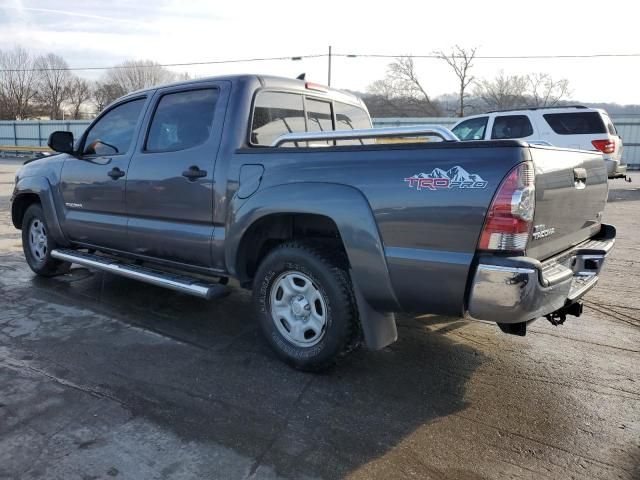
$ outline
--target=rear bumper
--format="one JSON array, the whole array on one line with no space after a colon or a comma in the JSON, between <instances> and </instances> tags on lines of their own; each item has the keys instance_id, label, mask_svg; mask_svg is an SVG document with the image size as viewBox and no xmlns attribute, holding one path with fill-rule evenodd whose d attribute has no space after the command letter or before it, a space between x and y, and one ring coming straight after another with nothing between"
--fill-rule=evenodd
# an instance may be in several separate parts
<instances>
[{"instance_id":1,"label":"rear bumper","mask_svg":"<svg viewBox=\"0 0 640 480\"><path fill-rule=\"evenodd\" d=\"M474 319L493 321L500 323L516 323L525 322L548 314L577 301L596 285L604 260L614 245L616 232L613 226L603 224L601 232L597 236L562 253L544 262L526 257L499 257L491 256L481 257L475 272L470 291L468 305L468 315Z\"/></svg>"},{"instance_id":2,"label":"rear bumper","mask_svg":"<svg viewBox=\"0 0 640 480\"><path fill-rule=\"evenodd\" d=\"M605 162L607 170L607 174L609 178L620 178L625 176L627 171L627 165L623 164L620 160L606 159L605 158Z\"/></svg>"}]
</instances>

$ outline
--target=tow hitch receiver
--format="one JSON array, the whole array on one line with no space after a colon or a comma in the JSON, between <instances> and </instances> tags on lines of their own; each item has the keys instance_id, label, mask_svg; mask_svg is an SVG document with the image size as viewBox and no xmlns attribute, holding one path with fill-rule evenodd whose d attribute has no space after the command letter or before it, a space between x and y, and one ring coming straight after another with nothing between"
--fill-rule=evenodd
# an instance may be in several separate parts
<instances>
[{"instance_id":1,"label":"tow hitch receiver","mask_svg":"<svg viewBox=\"0 0 640 480\"><path fill-rule=\"evenodd\" d=\"M583 304L580 302L576 302L569 305L565 306L558 310L549 314L545 315L545 317L551 324L555 326L560 325L564 323L567 315L571 315L577 317L581 316L583 311Z\"/></svg>"}]
</instances>

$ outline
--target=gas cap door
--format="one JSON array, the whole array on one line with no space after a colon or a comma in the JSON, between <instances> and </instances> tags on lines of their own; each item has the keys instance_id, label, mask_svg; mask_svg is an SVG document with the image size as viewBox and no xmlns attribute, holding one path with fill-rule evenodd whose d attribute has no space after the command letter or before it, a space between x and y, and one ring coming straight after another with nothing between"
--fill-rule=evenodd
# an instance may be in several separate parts
<instances>
[{"instance_id":1,"label":"gas cap door","mask_svg":"<svg viewBox=\"0 0 640 480\"><path fill-rule=\"evenodd\" d=\"M238 198L245 199L249 197L255 193L259 187L264 171L263 165L259 164L246 164L241 166L239 177L239 185L237 193Z\"/></svg>"}]
</instances>

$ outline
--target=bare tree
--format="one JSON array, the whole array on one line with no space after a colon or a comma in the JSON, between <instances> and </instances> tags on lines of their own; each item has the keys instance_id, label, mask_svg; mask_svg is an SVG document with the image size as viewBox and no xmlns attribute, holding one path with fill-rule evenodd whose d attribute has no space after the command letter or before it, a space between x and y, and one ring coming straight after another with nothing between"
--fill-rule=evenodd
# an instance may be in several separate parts
<instances>
[{"instance_id":1,"label":"bare tree","mask_svg":"<svg viewBox=\"0 0 640 480\"><path fill-rule=\"evenodd\" d=\"M367 89L366 103L371 113L380 116L403 116L404 112L401 106L402 101L399 101L397 93L388 79L375 80Z\"/></svg>"},{"instance_id":2,"label":"bare tree","mask_svg":"<svg viewBox=\"0 0 640 480\"><path fill-rule=\"evenodd\" d=\"M491 80L484 79L477 81L474 90L474 95L478 97L484 104L485 109L492 110L499 110L510 109L525 106L527 102L526 97L528 84L526 77L516 75L510 76L501 71L495 79Z\"/></svg>"},{"instance_id":3,"label":"bare tree","mask_svg":"<svg viewBox=\"0 0 640 480\"><path fill-rule=\"evenodd\" d=\"M468 96L466 91L470 84L474 82L475 77L471 75L469 71L473 66L473 61L476 55L477 47L466 49L459 46L455 45L448 54L441 50L434 52L438 57L443 60L451 67L458 79L459 95L459 106L458 117L464 117L465 101Z\"/></svg>"},{"instance_id":4,"label":"bare tree","mask_svg":"<svg viewBox=\"0 0 640 480\"><path fill-rule=\"evenodd\" d=\"M394 90L400 95L424 104L428 107L426 113L431 115L439 113L439 107L432 102L426 90L420 81L416 72L413 58L408 56L398 58L388 66L387 78Z\"/></svg>"},{"instance_id":5,"label":"bare tree","mask_svg":"<svg viewBox=\"0 0 640 480\"><path fill-rule=\"evenodd\" d=\"M127 93L120 85L108 82L109 81L96 81L91 91L92 100L96 107L97 112L101 111L108 105L118 98Z\"/></svg>"},{"instance_id":6,"label":"bare tree","mask_svg":"<svg viewBox=\"0 0 640 480\"><path fill-rule=\"evenodd\" d=\"M569 83L567 79L554 80L549 74L543 73L532 73L527 76L528 88L528 94L531 98L532 106L539 107L554 106L564 99L566 99L570 96Z\"/></svg>"},{"instance_id":7,"label":"bare tree","mask_svg":"<svg viewBox=\"0 0 640 480\"><path fill-rule=\"evenodd\" d=\"M103 83L116 85L125 93L173 81L179 76L177 74L163 67L156 62L149 60L140 60L138 61L128 61L116 66L107 72Z\"/></svg>"},{"instance_id":8,"label":"bare tree","mask_svg":"<svg viewBox=\"0 0 640 480\"><path fill-rule=\"evenodd\" d=\"M25 49L20 47L16 47L10 51L0 51L0 103L4 105L5 115L8 119L21 119L28 118L32 113L32 102L36 94L36 72L33 70L34 66L34 60L30 53Z\"/></svg>"},{"instance_id":9,"label":"bare tree","mask_svg":"<svg viewBox=\"0 0 640 480\"><path fill-rule=\"evenodd\" d=\"M62 57L52 53L36 58L34 65L37 70L37 100L45 109L51 120L62 118L62 105L68 98L73 77L68 69L69 67L67 63Z\"/></svg>"},{"instance_id":10,"label":"bare tree","mask_svg":"<svg viewBox=\"0 0 640 480\"><path fill-rule=\"evenodd\" d=\"M81 107L92 97L92 93L90 83L85 79L78 77L73 77L69 87L68 102L71 108L71 115L73 119L80 119L81 115Z\"/></svg>"},{"instance_id":11,"label":"bare tree","mask_svg":"<svg viewBox=\"0 0 640 480\"><path fill-rule=\"evenodd\" d=\"M438 104L432 101L429 95L417 76L413 59L409 57L400 57L388 65L387 73L384 79L373 82L367 89L366 103L374 114L386 116L395 114L397 116L437 116L441 113Z\"/></svg>"}]
</instances>

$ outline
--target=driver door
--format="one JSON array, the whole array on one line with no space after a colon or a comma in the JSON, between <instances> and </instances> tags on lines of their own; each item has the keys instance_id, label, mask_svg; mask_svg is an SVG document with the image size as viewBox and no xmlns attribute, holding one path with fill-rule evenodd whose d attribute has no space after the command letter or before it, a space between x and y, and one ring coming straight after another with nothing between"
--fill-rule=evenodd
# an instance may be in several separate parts
<instances>
[{"instance_id":1,"label":"driver door","mask_svg":"<svg viewBox=\"0 0 640 480\"><path fill-rule=\"evenodd\" d=\"M70 157L65 161L61 174L60 187L64 212L62 217L63 229L69 240L86 245L122 250L126 249L126 236L127 221L125 203L125 192L126 176L147 98L139 97L121 102L103 113L86 132L79 145L81 154L78 158Z\"/></svg>"}]
</instances>

